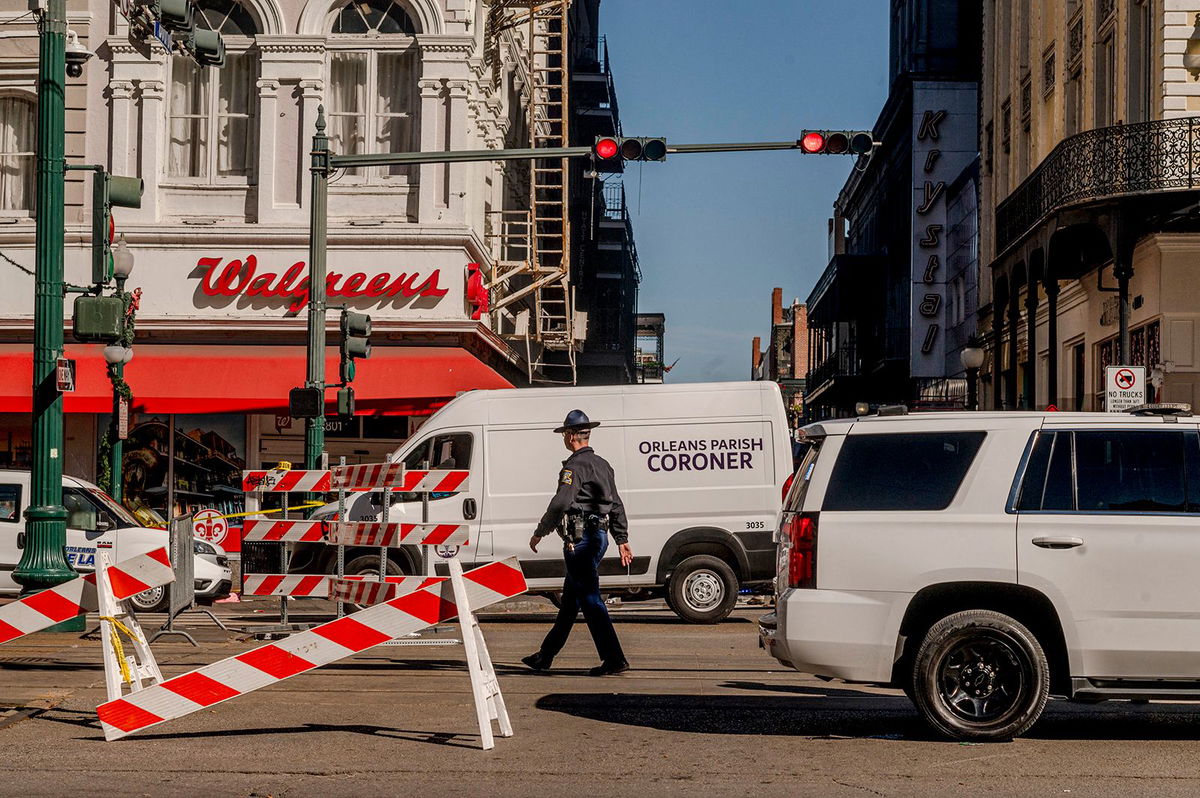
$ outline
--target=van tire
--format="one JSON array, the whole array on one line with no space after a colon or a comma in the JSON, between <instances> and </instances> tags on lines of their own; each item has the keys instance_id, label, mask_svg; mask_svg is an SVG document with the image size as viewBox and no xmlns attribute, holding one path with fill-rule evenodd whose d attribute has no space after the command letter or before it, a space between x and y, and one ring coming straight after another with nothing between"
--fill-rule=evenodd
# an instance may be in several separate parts
<instances>
[{"instance_id":1,"label":"van tire","mask_svg":"<svg viewBox=\"0 0 1200 798\"><path fill-rule=\"evenodd\" d=\"M136 612L145 613L153 613L168 612L170 597L169 592L166 586L158 586L134 595L129 599Z\"/></svg>"},{"instance_id":2,"label":"van tire","mask_svg":"<svg viewBox=\"0 0 1200 798\"><path fill-rule=\"evenodd\" d=\"M728 616L737 602L739 584L737 578L728 564L719 558L709 555L695 555L686 558L672 569L667 591L667 603L680 618L690 623L701 624L714 624Z\"/></svg>"},{"instance_id":3,"label":"van tire","mask_svg":"<svg viewBox=\"0 0 1200 798\"><path fill-rule=\"evenodd\" d=\"M361 555L349 561L344 567L344 573L348 576L364 574L378 576L378 555ZM389 556L386 567L386 576L399 576L405 574L405 570ZM351 606L361 610L373 605L365 604L350 603Z\"/></svg>"},{"instance_id":4,"label":"van tire","mask_svg":"<svg viewBox=\"0 0 1200 798\"><path fill-rule=\"evenodd\" d=\"M967 610L950 615L935 623L924 636L916 655L912 671L912 699L927 722L941 735L952 739L976 741L1004 741L1023 734L1038 720L1048 700L1050 676L1049 666L1041 645L1026 627L1011 617L989 610Z\"/></svg>"}]
</instances>

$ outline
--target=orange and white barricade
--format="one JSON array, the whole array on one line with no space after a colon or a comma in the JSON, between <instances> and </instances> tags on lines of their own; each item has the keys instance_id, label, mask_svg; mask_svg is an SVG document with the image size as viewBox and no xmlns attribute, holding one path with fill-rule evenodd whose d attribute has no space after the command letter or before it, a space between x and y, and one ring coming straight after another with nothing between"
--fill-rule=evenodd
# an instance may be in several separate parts
<instances>
[{"instance_id":1,"label":"orange and white barricade","mask_svg":"<svg viewBox=\"0 0 1200 798\"><path fill-rule=\"evenodd\" d=\"M126 683L135 692L162 681L162 677L147 640L127 600L131 597L146 590L173 582L175 578L166 547L110 565L106 552L98 553L95 571L0 607L0 643L7 642L90 612L96 612L100 615L103 658L108 699L112 701L120 698ZM132 648L126 652L126 643Z\"/></svg>"}]
</instances>

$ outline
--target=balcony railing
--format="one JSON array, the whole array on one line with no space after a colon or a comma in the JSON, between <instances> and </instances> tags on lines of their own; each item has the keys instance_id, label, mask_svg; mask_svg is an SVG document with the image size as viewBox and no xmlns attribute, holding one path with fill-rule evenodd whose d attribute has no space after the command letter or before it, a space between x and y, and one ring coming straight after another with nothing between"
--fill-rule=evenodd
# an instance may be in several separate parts
<instances>
[{"instance_id":1,"label":"balcony railing","mask_svg":"<svg viewBox=\"0 0 1200 798\"><path fill-rule=\"evenodd\" d=\"M811 392L836 377L857 376L861 373L861 366L857 354L856 347L852 345L846 345L837 348L825 359L810 369L806 376L806 382L807 390Z\"/></svg>"},{"instance_id":2,"label":"balcony railing","mask_svg":"<svg viewBox=\"0 0 1200 798\"><path fill-rule=\"evenodd\" d=\"M1086 131L1064 139L996 210L996 250L1003 252L1051 214L1068 207L1109 199L1168 191L1185 191L1200 187L1200 150L1196 138L1200 131L1196 116L1107 127Z\"/></svg>"}]
</instances>

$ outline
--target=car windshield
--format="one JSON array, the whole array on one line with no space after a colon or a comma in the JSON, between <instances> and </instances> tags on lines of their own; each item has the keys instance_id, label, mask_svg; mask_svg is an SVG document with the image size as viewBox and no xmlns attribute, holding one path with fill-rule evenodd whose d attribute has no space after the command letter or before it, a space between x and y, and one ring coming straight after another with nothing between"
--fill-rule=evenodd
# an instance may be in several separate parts
<instances>
[{"instance_id":1,"label":"car windshield","mask_svg":"<svg viewBox=\"0 0 1200 798\"><path fill-rule=\"evenodd\" d=\"M97 489L90 488L85 491L94 501L102 506L111 513L118 519L122 526L137 527L143 526L130 512L105 493Z\"/></svg>"}]
</instances>

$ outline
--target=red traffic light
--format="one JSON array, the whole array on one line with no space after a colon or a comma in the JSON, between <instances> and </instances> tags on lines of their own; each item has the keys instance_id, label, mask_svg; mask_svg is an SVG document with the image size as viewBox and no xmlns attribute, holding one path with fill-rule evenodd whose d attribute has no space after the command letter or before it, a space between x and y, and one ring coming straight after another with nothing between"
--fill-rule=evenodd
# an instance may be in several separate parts
<instances>
[{"instance_id":1,"label":"red traffic light","mask_svg":"<svg viewBox=\"0 0 1200 798\"><path fill-rule=\"evenodd\" d=\"M804 134L800 142L802 148L805 152L814 154L822 152L825 146L825 136L818 132L809 132Z\"/></svg>"},{"instance_id":2,"label":"red traffic light","mask_svg":"<svg viewBox=\"0 0 1200 798\"><path fill-rule=\"evenodd\" d=\"M615 139L606 137L604 138L599 138L595 143L593 150L596 157L607 160L616 156L620 147Z\"/></svg>"}]
</instances>

